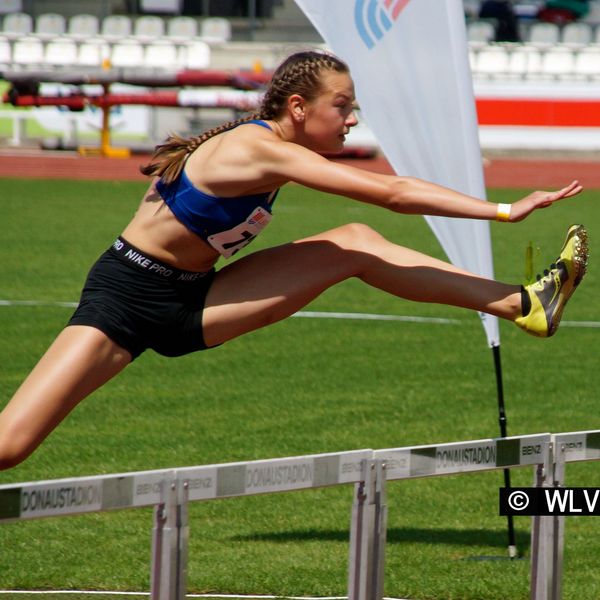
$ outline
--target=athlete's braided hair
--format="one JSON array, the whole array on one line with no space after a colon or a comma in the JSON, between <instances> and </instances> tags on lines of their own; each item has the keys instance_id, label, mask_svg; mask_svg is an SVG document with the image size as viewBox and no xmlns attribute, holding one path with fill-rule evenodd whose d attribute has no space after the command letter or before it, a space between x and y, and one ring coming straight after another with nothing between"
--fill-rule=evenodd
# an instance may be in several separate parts
<instances>
[{"instance_id":1,"label":"athlete's braided hair","mask_svg":"<svg viewBox=\"0 0 600 600\"><path fill-rule=\"evenodd\" d=\"M275 71L269 86L264 94L259 113L262 119L274 119L281 115L285 108L287 99L294 94L298 94L308 101L314 100L321 91L321 76L324 71L332 71L340 73L348 73L349 69L345 63L335 56L322 52L307 51L294 54L287 58Z\"/></svg>"},{"instance_id":2,"label":"athlete's braided hair","mask_svg":"<svg viewBox=\"0 0 600 600\"><path fill-rule=\"evenodd\" d=\"M217 134L232 129L242 123L254 119L275 119L283 113L288 98L293 94L298 94L308 101L314 100L321 91L321 76L324 71L331 71L348 74L349 70L345 63L333 55L316 51L304 51L289 56L275 71L257 112L210 129L198 136L184 138L175 134L170 135L164 143L157 146L151 160L147 165L140 167L140 171L146 176L159 176L167 183L174 181L180 174L185 162L185 158L200 145Z\"/></svg>"}]
</instances>

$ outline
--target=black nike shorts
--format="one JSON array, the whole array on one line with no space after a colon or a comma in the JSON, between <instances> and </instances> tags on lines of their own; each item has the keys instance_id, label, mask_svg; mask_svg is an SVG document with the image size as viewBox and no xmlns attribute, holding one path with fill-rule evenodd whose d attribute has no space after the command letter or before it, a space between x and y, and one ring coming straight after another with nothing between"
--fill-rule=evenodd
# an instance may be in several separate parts
<instances>
[{"instance_id":1,"label":"black nike shorts","mask_svg":"<svg viewBox=\"0 0 600 600\"><path fill-rule=\"evenodd\" d=\"M118 238L93 266L86 280L78 307L67 325L85 325L97 328L132 355L132 360L149 348L164 356L174 357L206 349L202 328L202 317L206 296L215 275L215 269L199 273L179 270L142 253L123 239Z\"/></svg>"}]
</instances>

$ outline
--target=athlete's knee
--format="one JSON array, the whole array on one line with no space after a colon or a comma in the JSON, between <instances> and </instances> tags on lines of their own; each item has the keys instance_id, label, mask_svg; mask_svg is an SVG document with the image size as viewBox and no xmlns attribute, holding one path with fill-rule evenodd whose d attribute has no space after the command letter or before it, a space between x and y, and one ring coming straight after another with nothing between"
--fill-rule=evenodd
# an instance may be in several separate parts
<instances>
[{"instance_id":1,"label":"athlete's knee","mask_svg":"<svg viewBox=\"0 0 600 600\"><path fill-rule=\"evenodd\" d=\"M20 452L18 448L16 448L12 445L5 447L0 439L0 471L10 469L21 463L28 455L28 453Z\"/></svg>"},{"instance_id":2,"label":"athlete's knee","mask_svg":"<svg viewBox=\"0 0 600 600\"><path fill-rule=\"evenodd\" d=\"M15 467L23 461L16 458L6 458L0 457L0 471L7 470Z\"/></svg>"},{"instance_id":3,"label":"athlete's knee","mask_svg":"<svg viewBox=\"0 0 600 600\"><path fill-rule=\"evenodd\" d=\"M4 470L12 468L24 461L31 453L30 445L20 431L15 431L8 423L2 423L0 418L0 470Z\"/></svg>"},{"instance_id":4,"label":"athlete's knee","mask_svg":"<svg viewBox=\"0 0 600 600\"><path fill-rule=\"evenodd\" d=\"M334 241L341 247L346 250L370 253L381 243L385 243L383 236L366 224L360 223L351 223L333 230Z\"/></svg>"},{"instance_id":5,"label":"athlete's knee","mask_svg":"<svg viewBox=\"0 0 600 600\"><path fill-rule=\"evenodd\" d=\"M381 235L369 226L363 223L349 223L338 228L340 238L349 245L353 246L359 246L383 239Z\"/></svg>"},{"instance_id":6,"label":"athlete's knee","mask_svg":"<svg viewBox=\"0 0 600 600\"><path fill-rule=\"evenodd\" d=\"M390 244L383 236L369 226L361 223L351 223L334 230L332 242L336 245L341 254L338 258L339 263L347 266L347 271L353 276L359 276L367 270L386 253L386 246Z\"/></svg>"}]
</instances>

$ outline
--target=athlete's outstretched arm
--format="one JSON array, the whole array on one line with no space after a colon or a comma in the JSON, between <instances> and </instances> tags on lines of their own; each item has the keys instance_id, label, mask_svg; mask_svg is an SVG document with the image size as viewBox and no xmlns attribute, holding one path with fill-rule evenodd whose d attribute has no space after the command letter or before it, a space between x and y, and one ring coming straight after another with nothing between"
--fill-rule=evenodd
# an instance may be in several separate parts
<instances>
[{"instance_id":1,"label":"athlete's outstretched arm","mask_svg":"<svg viewBox=\"0 0 600 600\"><path fill-rule=\"evenodd\" d=\"M399 213L496 220L499 206L417 178L378 174L329 160L314 152L293 143L279 142L270 145L266 152L268 163L274 174L318 190L343 196L384 207ZM521 221L535 210L547 207L558 201L575 196L583 190L578 181L574 181L558 191L536 191L511 204L510 222Z\"/></svg>"}]
</instances>

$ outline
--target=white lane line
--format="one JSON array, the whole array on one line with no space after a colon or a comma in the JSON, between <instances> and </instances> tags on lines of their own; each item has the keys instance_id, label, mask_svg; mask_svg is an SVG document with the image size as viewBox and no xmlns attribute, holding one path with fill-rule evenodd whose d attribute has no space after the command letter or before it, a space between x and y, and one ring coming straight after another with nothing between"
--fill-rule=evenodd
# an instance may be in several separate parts
<instances>
[{"instance_id":1,"label":"white lane line","mask_svg":"<svg viewBox=\"0 0 600 600\"><path fill-rule=\"evenodd\" d=\"M300 311L290 316L301 318L325 318L332 319L355 320L391 321L402 322L423 323L449 325L458 325L466 323L467 319L456 319L402 315L379 314L344 312L306 311ZM41 300L4 300L0 299L0 306L10 307L13 306L33 306L38 307L43 306L73 308L77 307L78 303L74 302L47 301ZM573 321L562 320L560 325L564 327L583 328L600 328L600 321Z\"/></svg>"}]
</instances>

